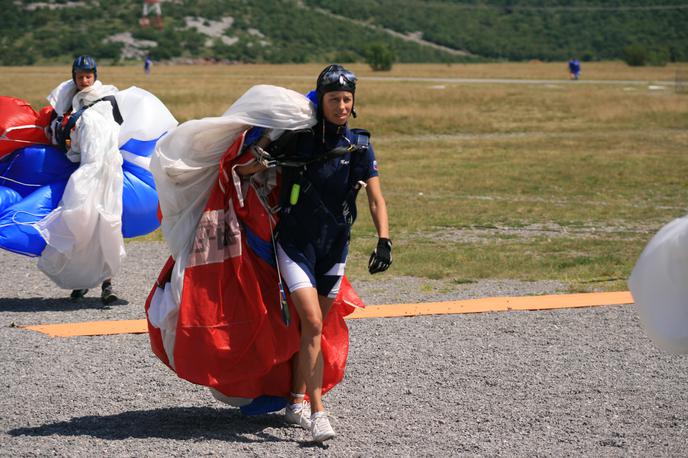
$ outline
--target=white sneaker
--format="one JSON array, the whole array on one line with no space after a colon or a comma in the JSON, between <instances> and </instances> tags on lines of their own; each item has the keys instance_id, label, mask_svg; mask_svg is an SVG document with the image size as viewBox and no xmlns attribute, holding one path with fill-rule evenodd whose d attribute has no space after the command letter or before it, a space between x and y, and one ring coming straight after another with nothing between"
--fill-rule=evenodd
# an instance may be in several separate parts
<instances>
[{"instance_id":1,"label":"white sneaker","mask_svg":"<svg viewBox=\"0 0 688 458\"><path fill-rule=\"evenodd\" d=\"M304 401L302 408L295 411L289 408L289 404L285 410L285 418L288 423L292 424L297 425L305 429L311 429L310 410Z\"/></svg>"},{"instance_id":2,"label":"white sneaker","mask_svg":"<svg viewBox=\"0 0 688 458\"><path fill-rule=\"evenodd\" d=\"M323 442L330 439L334 438L336 434L331 425L328 418L327 414L323 412L323 414L311 419L311 430L314 442Z\"/></svg>"}]
</instances>

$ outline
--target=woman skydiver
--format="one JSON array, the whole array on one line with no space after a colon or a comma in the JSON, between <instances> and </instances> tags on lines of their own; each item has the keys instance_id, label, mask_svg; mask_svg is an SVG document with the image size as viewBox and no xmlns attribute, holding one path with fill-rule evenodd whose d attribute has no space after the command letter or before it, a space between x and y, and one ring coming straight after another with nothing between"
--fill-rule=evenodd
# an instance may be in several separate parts
<instances>
[{"instance_id":1,"label":"woman skydiver","mask_svg":"<svg viewBox=\"0 0 688 458\"><path fill-rule=\"evenodd\" d=\"M282 165L282 208L277 229L277 258L280 271L300 319L300 350L292 359L292 387L289 404L286 409L286 421L311 430L314 441L321 442L336 437L322 402L323 360L321 345L323 323L340 288L348 252L351 228L356 216L356 196L361 187L365 187L370 211L378 236L377 246L369 260L370 274L386 271L392 261L387 210L381 189L377 163L367 131L347 127L350 116L355 115L354 102L357 77L338 64L326 66L316 80L317 123L312 129L298 134L282 160L276 159L266 138L249 147L258 161L236 168L237 173L244 176L259 172L273 165ZM303 403L306 393L310 399L311 413L309 418Z\"/></svg>"}]
</instances>

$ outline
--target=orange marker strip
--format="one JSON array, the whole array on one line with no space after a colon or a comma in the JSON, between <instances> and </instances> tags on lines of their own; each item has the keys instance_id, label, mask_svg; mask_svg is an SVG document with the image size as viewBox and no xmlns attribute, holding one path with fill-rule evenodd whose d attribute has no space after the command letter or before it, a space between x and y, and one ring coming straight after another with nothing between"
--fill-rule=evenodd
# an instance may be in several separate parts
<instances>
[{"instance_id":1,"label":"orange marker strip","mask_svg":"<svg viewBox=\"0 0 688 458\"><path fill-rule=\"evenodd\" d=\"M588 293L557 295L529 296L515 297L496 297L443 302L370 306L363 309L358 309L346 318L352 319L415 316L424 315L475 313L487 312L525 310L538 310L629 304L634 302L630 292L610 292L606 293Z\"/></svg>"},{"instance_id":2,"label":"orange marker strip","mask_svg":"<svg viewBox=\"0 0 688 458\"><path fill-rule=\"evenodd\" d=\"M609 292L607 293L591 293L511 297L496 297L443 302L370 306L363 309L356 309L347 319L406 317L425 315L476 313L486 312L540 310L630 304L634 302L630 292ZM127 320L125 321L110 321L88 322L22 326L23 328L43 333L55 337L64 337L147 333L147 320Z\"/></svg>"},{"instance_id":3,"label":"orange marker strip","mask_svg":"<svg viewBox=\"0 0 688 458\"><path fill-rule=\"evenodd\" d=\"M22 328L44 333L52 337L63 337L86 336L123 334L134 334L147 333L148 331L146 320L123 320L119 321L105 321L83 322L24 326Z\"/></svg>"}]
</instances>

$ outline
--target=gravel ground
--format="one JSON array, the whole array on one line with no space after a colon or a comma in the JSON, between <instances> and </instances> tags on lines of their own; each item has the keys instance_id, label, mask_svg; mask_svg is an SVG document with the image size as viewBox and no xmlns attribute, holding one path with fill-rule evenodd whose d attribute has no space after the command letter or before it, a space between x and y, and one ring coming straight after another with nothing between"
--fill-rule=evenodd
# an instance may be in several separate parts
<instances>
[{"instance_id":1,"label":"gravel ground","mask_svg":"<svg viewBox=\"0 0 688 458\"><path fill-rule=\"evenodd\" d=\"M643 456L685 456L688 445L688 358L659 352L642 332L632 305L533 312L510 312L349 321L351 347L346 379L325 398L339 437L323 446L313 445L305 431L284 425L279 414L248 418L213 400L205 388L180 380L152 355L146 335L53 338L16 327L27 324L144 318L143 302L165 258L163 243L130 243L123 272L115 280L115 289L128 301L102 308L96 293L76 305L35 268L35 260L0 251L1 278L0 287L0 390L0 456L190 456L213 455L246 456ZM491 281L460 285L387 275L375 283L353 282L368 304L431 301L503 295L525 295L560 292L564 286L555 282Z\"/></svg>"}]
</instances>

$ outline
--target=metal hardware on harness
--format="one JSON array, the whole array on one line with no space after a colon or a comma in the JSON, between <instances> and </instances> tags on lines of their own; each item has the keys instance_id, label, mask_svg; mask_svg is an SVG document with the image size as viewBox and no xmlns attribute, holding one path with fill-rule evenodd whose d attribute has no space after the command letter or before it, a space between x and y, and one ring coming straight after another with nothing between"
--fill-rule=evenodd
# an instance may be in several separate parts
<instances>
[{"instance_id":1,"label":"metal hardware on harness","mask_svg":"<svg viewBox=\"0 0 688 458\"><path fill-rule=\"evenodd\" d=\"M274 167L277 165L279 165L277 160L266 151L255 143L249 147L251 153L258 163L268 168Z\"/></svg>"}]
</instances>

